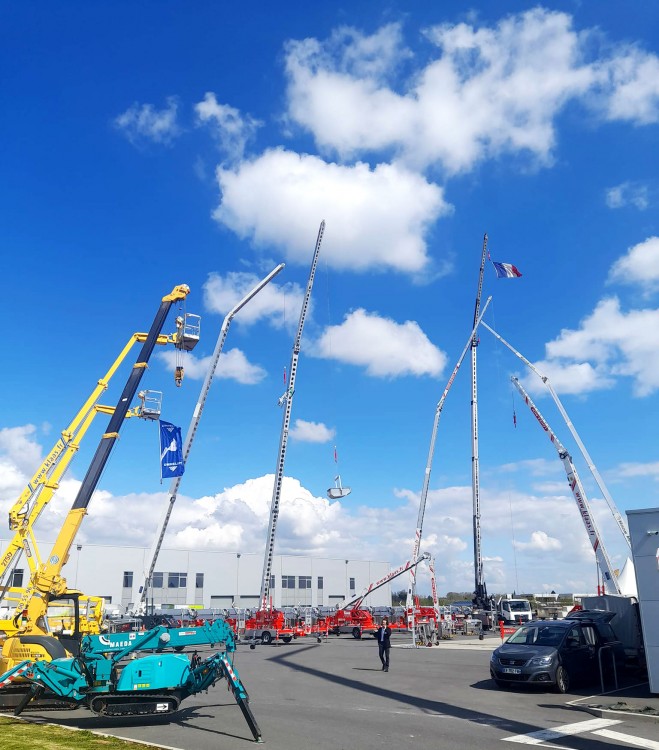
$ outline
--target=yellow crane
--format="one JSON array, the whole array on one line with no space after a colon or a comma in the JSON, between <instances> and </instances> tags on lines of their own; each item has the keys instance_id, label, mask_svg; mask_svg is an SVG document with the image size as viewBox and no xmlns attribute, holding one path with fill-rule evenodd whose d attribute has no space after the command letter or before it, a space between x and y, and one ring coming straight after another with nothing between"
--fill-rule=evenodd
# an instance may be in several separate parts
<instances>
[{"instance_id":1,"label":"yellow crane","mask_svg":"<svg viewBox=\"0 0 659 750\"><path fill-rule=\"evenodd\" d=\"M88 505L119 434L119 430L127 416L150 357L157 343L167 343L169 338L160 336L162 328L172 303L184 301L190 291L188 285L179 285L169 294L162 298L160 306L149 331L143 338L143 345L116 406L110 409L111 418L98 446L72 506L63 523L49 556L31 573L30 580L17 604L15 621L19 631L4 640L0 662L0 674L22 659L50 659L67 651L77 654L79 638L77 625L71 638L61 635L57 639L51 632L48 621L48 606L52 601L67 594L68 588L61 572L68 559L70 550L87 510ZM178 350L190 351L199 340L199 328L187 326L184 318L178 317L174 343ZM98 385L87 404L89 409L83 408L84 416L78 415L74 421L77 437L101 392L108 386ZM33 502L28 499L21 506L15 518L33 518L38 507L45 505L37 499ZM50 482L42 482L41 495L46 486L61 475L46 471L44 475ZM62 447L54 452L64 456L68 448L62 440ZM145 399L141 398L142 404L137 410L144 409Z\"/></svg>"},{"instance_id":2,"label":"yellow crane","mask_svg":"<svg viewBox=\"0 0 659 750\"><path fill-rule=\"evenodd\" d=\"M147 333L134 333L128 341L103 377L98 380L94 388L69 425L61 432L61 436L54 445L23 490L9 512L9 529L14 532L0 558L0 603L7 610L14 610L20 601L24 590L21 585L11 585L12 574L23 554L31 576L41 566L41 555L36 541L34 527L41 514L59 487L59 483L79 449L82 440L97 414L113 414L115 408L97 403L108 387L111 379L136 342L146 342ZM81 632L99 632L104 610L102 597L83 596L79 599L87 615L81 618ZM151 392L145 391L140 393L140 405L128 411L126 417L136 416L153 420L159 416L159 398ZM158 345L176 344L182 335L181 322L176 333L159 335L156 341ZM4 638L17 630L12 618L0 619L0 638ZM188 329L198 326L194 319L187 325Z\"/></svg>"}]
</instances>

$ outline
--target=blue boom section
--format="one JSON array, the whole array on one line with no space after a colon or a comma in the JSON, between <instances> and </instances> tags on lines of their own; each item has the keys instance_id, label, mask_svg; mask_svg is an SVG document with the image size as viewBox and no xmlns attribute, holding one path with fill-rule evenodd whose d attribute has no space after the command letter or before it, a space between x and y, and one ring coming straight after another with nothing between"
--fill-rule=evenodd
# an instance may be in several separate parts
<instances>
[{"instance_id":1,"label":"blue boom section","mask_svg":"<svg viewBox=\"0 0 659 750\"><path fill-rule=\"evenodd\" d=\"M173 714L184 699L207 689L221 679L225 679L249 726L255 740L261 741L261 733L248 705L249 697L236 670L227 656L236 650L235 635L227 622L218 621L198 627L169 629L160 626L144 632L87 636L82 640L80 656L50 660L24 661L0 677L0 686L18 677L31 683L32 689L14 712L18 715L33 698L50 694L77 705L86 705L96 714L106 716ZM193 665L184 653L172 653L188 646L214 646L222 644L224 649ZM142 651L153 652L135 658Z\"/></svg>"}]
</instances>

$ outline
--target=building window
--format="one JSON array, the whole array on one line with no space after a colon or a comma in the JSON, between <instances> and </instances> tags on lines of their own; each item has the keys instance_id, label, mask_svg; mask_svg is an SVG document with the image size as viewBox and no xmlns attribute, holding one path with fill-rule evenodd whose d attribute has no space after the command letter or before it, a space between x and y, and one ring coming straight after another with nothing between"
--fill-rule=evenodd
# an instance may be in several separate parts
<instances>
[{"instance_id":1,"label":"building window","mask_svg":"<svg viewBox=\"0 0 659 750\"><path fill-rule=\"evenodd\" d=\"M154 572L152 576L152 582L151 584L152 588L163 588L164 576L163 572Z\"/></svg>"},{"instance_id":2,"label":"building window","mask_svg":"<svg viewBox=\"0 0 659 750\"><path fill-rule=\"evenodd\" d=\"M14 569L12 577L11 576L9 586L19 587L23 587L23 583L24 569Z\"/></svg>"},{"instance_id":3,"label":"building window","mask_svg":"<svg viewBox=\"0 0 659 750\"><path fill-rule=\"evenodd\" d=\"M295 576L282 576L282 589L295 589Z\"/></svg>"},{"instance_id":4,"label":"building window","mask_svg":"<svg viewBox=\"0 0 659 750\"><path fill-rule=\"evenodd\" d=\"M125 571L123 574L123 588L132 588L133 584L133 571Z\"/></svg>"},{"instance_id":5,"label":"building window","mask_svg":"<svg viewBox=\"0 0 659 750\"><path fill-rule=\"evenodd\" d=\"M353 591L355 590L355 578L353 577L352 576L349 580L349 582L350 590Z\"/></svg>"},{"instance_id":6,"label":"building window","mask_svg":"<svg viewBox=\"0 0 659 750\"><path fill-rule=\"evenodd\" d=\"M204 574L202 573L197 573L196 576L196 581L195 585L196 589L203 589L204 581Z\"/></svg>"},{"instance_id":7,"label":"building window","mask_svg":"<svg viewBox=\"0 0 659 750\"><path fill-rule=\"evenodd\" d=\"M168 573L168 588L187 588L187 573Z\"/></svg>"},{"instance_id":8,"label":"building window","mask_svg":"<svg viewBox=\"0 0 659 750\"><path fill-rule=\"evenodd\" d=\"M270 580L270 589L274 589L275 587L276 576L275 575L271 575Z\"/></svg>"},{"instance_id":9,"label":"building window","mask_svg":"<svg viewBox=\"0 0 659 750\"><path fill-rule=\"evenodd\" d=\"M318 590L322 590L324 585L323 577L321 576L319 576L317 580L317 586Z\"/></svg>"},{"instance_id":10,"label":"building window","mask_svg":"<svg viewBox=\"0 0 659 750\"><path fill-rule=\"evenodd\" d=\"M299 589L311 589L311 583L312 579L311 576L299 576Z\"/></svg>"}]
</instances>

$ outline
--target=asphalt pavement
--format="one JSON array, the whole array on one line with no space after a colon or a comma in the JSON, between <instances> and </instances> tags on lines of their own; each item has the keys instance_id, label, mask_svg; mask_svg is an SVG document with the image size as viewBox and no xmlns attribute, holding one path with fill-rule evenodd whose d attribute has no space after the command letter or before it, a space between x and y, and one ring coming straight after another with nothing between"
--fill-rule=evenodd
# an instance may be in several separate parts
<instances>
[{"instance_id":1,"label":"asphalt pavement","mask_svg":"<svg viewBox=\"0 0 659 750\"><path fill-rule=\"evenodd\" d=\"M501 642L497 635L488 633L484 639L460 636L434 647L413 648L408 635L393 635L390 672L382 672L374 638L331 637L321 643L303 638L291 643L256 647L239 646L234 663L250 696L250 707L259 725L264 743L274 750L368 750L387 747L439 748L452 750L500 748L500 740L537 735L550 730L562 738L562 727L572 727L567 734L581 732L620 734L621 727L633 732L636 747L656 748L655 734L659 696L650 694L647 682L632 674L625 676L618 692L599 695L597 686L563 695L551 691L499 690L489 677L490 652ZM251 731L223 680L207 692L187 699L178 713L170 717L108 719L95 716L87 710L24 712L26 720L80 728L163 747L185 750L233 750L254 745ZM621 710L622 702L635 710Z\"/></svg>"}]
</instances>

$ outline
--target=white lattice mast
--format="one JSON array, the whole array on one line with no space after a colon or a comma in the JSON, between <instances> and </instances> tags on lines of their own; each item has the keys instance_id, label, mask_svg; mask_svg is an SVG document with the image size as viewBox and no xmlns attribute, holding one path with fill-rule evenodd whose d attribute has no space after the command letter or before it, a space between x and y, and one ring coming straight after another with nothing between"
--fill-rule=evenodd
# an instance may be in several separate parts
<instances>
[{"instance_id":1,"label":"white lattice mast","mask_svg":"<svg viewBox=\"0 0 659 750\"><path fill-rule=\"evenodd\" d=\"M305 294L302 305L297 332L294 342L290 365L288 386L285 392L279 400L279 404L284 408L278 455L267 537L262 581L261 585L259 609L263 611L269 609L270 582L273 558L276 527L278 518L282 484L284 475L284 467L297 370L303 328L310 300L320 249L325 227L324 219L320 225Z\"/></svg>"},{"instance_id":2,"label":"white lattice mast","mask_svg":"<svg viewBox=\"0 0 659 750\"><path fill-rule=\"evenodd\" d=\"M474 563L475 586L474 591L474 606L483 609L488 609L488 597L484 577L481 543L481 524L479 474L478 417L477 390L477 348L479 341L477 333L472 337L471 348L472 382L471 406L472 430L472 489L473 511ZM474 317L474 328L479 318L488 237L486 233L483 240L482 253Z\"/></svg>"}]
</instances>

